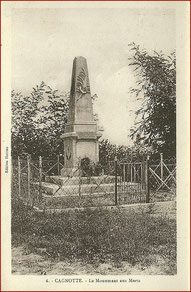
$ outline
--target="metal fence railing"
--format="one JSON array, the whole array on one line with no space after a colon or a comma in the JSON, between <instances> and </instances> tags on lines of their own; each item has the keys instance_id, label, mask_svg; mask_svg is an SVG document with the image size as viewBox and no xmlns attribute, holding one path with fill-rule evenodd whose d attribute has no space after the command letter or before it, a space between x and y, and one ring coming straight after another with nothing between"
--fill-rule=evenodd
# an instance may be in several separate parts
<instances>
[{"instance_id":1,"label":"metal fence railing","mask_svg":"<svg viewBox=\"0 0 191 292\"><path fill-rule=\"evenodd\" d=\"M105 167L100 164L96 164L83 165L82 161L72 170L68 176L61 176L61 171L64 167L63 158L58 156L54 159L49 159L41 157L35 160L28 156L25 158L18 157L17 160L12 159L12 198L17 198L21 199L26 203L41 209L49 208L54 209L78 207L103 206L110 206L120 204L142 203L167 200L171 200L175 198L176 190L176 163L175 159L164 159L161 153L160 159L155 161L148 159L145 161L128 161L128 159L124 159L120 161L110 161Z\"/></svg>"},{"instance_id":2,"label":"metal fence railing","mask_svg":"<svg viewBox=\"0 0 191 292\"><path fill-rule=\"evenodd\" d=\"M156 160L150 160L149 163L149 182L151 197L157 197L159 201L160 200L165 200L164 196L165 196L167 200L171 198L175 198L176 194L176 158L170 158L166 159L163 158L163 154L161 152L160 157L160 159Z\"/></svg>"}]
</instances>

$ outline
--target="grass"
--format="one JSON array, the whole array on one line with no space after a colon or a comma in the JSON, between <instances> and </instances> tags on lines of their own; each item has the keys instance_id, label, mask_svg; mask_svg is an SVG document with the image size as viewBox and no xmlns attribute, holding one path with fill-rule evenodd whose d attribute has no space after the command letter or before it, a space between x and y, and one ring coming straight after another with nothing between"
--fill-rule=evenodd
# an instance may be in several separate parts
<instances>
[{"instance_id":1,"label":"grass","mask_svg":"<svg viewBox=\"0 0 191 292\"><path fill-rule=\"evenodd\" d=\"M137 264L146 267L156 264L159 257L165 260L166 266L165 274L176 274L176 223L175 219L170 219L164 216L157 217L153 217L151 212L135 212L133 209L127 212L119 208L109 210L102 208L80 210L49 214L45 213L35 213L31 208L24 206L20 201L14 201L12 205L12 246L18 246L24 244L27 248L28 252L38 253L53 260L65 260L74 261L79 260L88 263L106 263L111 262L119 264L124 260L133 265Z\"/></svg>"},{"instance_id":2,"label":"grass","mask_svg":"<svg viewBox=\"0 0 191 292\"><path fill-rule=\"evenodd\" d=\"M160 190L155 193L151 193L153 192L151 190L150 197L150 202L155 202L170 201L176 200L176 196L175 192L169 191Z\"/></svg>"}]
</instances>

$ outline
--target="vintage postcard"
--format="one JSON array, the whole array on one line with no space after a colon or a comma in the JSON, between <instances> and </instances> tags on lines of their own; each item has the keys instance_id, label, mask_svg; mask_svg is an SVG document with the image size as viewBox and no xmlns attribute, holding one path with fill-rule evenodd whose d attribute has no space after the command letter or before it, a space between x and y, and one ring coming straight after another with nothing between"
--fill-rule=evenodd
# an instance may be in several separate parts
<instances>
[{"instance_id":1,"label":"vintage postcard","mask_svg":"<svg viewBox=\"0 0 191 292\"><path fill-rule=\"evenodd\" d=\"M190 140L189 131L189 67L190 61L189 16L190 10L189 1L1 1L1 97L2 113L1 158L2 194L1 198L2 216L1 268L2 272L2 291L188 291L190 283L190 240L189 151Z\"/></svg>"}]
</instances>

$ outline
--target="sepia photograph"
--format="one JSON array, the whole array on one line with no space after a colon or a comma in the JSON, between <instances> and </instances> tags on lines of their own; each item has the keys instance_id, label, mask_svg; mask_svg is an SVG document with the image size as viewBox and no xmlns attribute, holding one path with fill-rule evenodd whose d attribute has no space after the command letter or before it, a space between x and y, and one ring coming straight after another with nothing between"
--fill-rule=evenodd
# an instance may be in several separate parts
<instances>
[{"instance_id":1,"label":"sepia photograph","mask_svg":"<svg viewBox=\"0 0 191 292\"><path fill-rule=\"evenodd\" d=\"M177 201L180 194L177 190L177 156L178 127L177 102L177 52L177 7L172 5L146 5L103 5L79 4L63 5L53 1L48 5L42 1L35 5L29 1L19 5L13 4L9 10L10 41L9 45L10 69L9 115L10 121L10 145L5 144L5 173L10 174L10 218L11 276L37 276L48 284L73 283L81 290L80 283L85 284L91 291L91 283L98 285L100 290L111 289L132 289L128 285L141 283L140 276L153 276L178 277L178 268ZM181 97L184 104L187 95ZM172 287L165 287L166 292ZM186 281L183 286L187 287Z\"/></svg>"}]
</instances>

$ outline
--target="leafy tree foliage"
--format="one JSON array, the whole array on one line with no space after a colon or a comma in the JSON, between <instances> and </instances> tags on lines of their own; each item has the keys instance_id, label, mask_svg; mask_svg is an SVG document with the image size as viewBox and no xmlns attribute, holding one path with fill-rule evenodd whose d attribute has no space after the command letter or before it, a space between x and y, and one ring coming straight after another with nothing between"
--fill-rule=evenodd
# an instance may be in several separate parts
<instances>
[{"instance_id":1,"label":"leafy tree foliage","mask_svg":"<svg viewBox=\"0 0 191 292\"><path fill-rule=\"evenodd\" d=\"M41 155L50 157L63 152L63 140L59 137L64 131L67 120L68 106L68 94L61 94L56 90L54 90L43 82L35 87L29 96L26 96L21 93L12 92L12 156L15 157L22 154L30 154L34 157Z\"/></svg>"},{"instance_id":2,"label":"leafy tree foliage","mask_svg":"<svg viewBox=\"0 0 191 292\"><path fill-rule=\"evenodd\" d=\"M133 54L130 60L130 64L134 69L137 79L137 87L130 90L137 100L140 100L141 104L140 108L136 112L136 118L134 127L131 130L131 136L137 144L152 147L154 152L162 152L167 156L171 156L176 154L176 60L175 51L168 56L165 56L162 52L150 54L145 50L141 50L140 47L133 43L130 44Z\"/></svg>"},{"instance_id":3,"label":"leafy tree foliage","mask_svg":"<svg viewBox=\"0 0 191 292\"><path fill-rule=\"evenodd\" d=\"M146 159L147 155L151 155L152 151L151 147L146 147L142 145L138 145L137 143L131 146L127 146L121 145L117 146L114 144L110 143L108 139L104 140L104 139L100 141L99 146L99 159L100 163L104 166L108 166L109 161L114 161L115 157L117 157L118 161L125 159L129 161L141 161Z\"/></svg>"}]
</instances>

